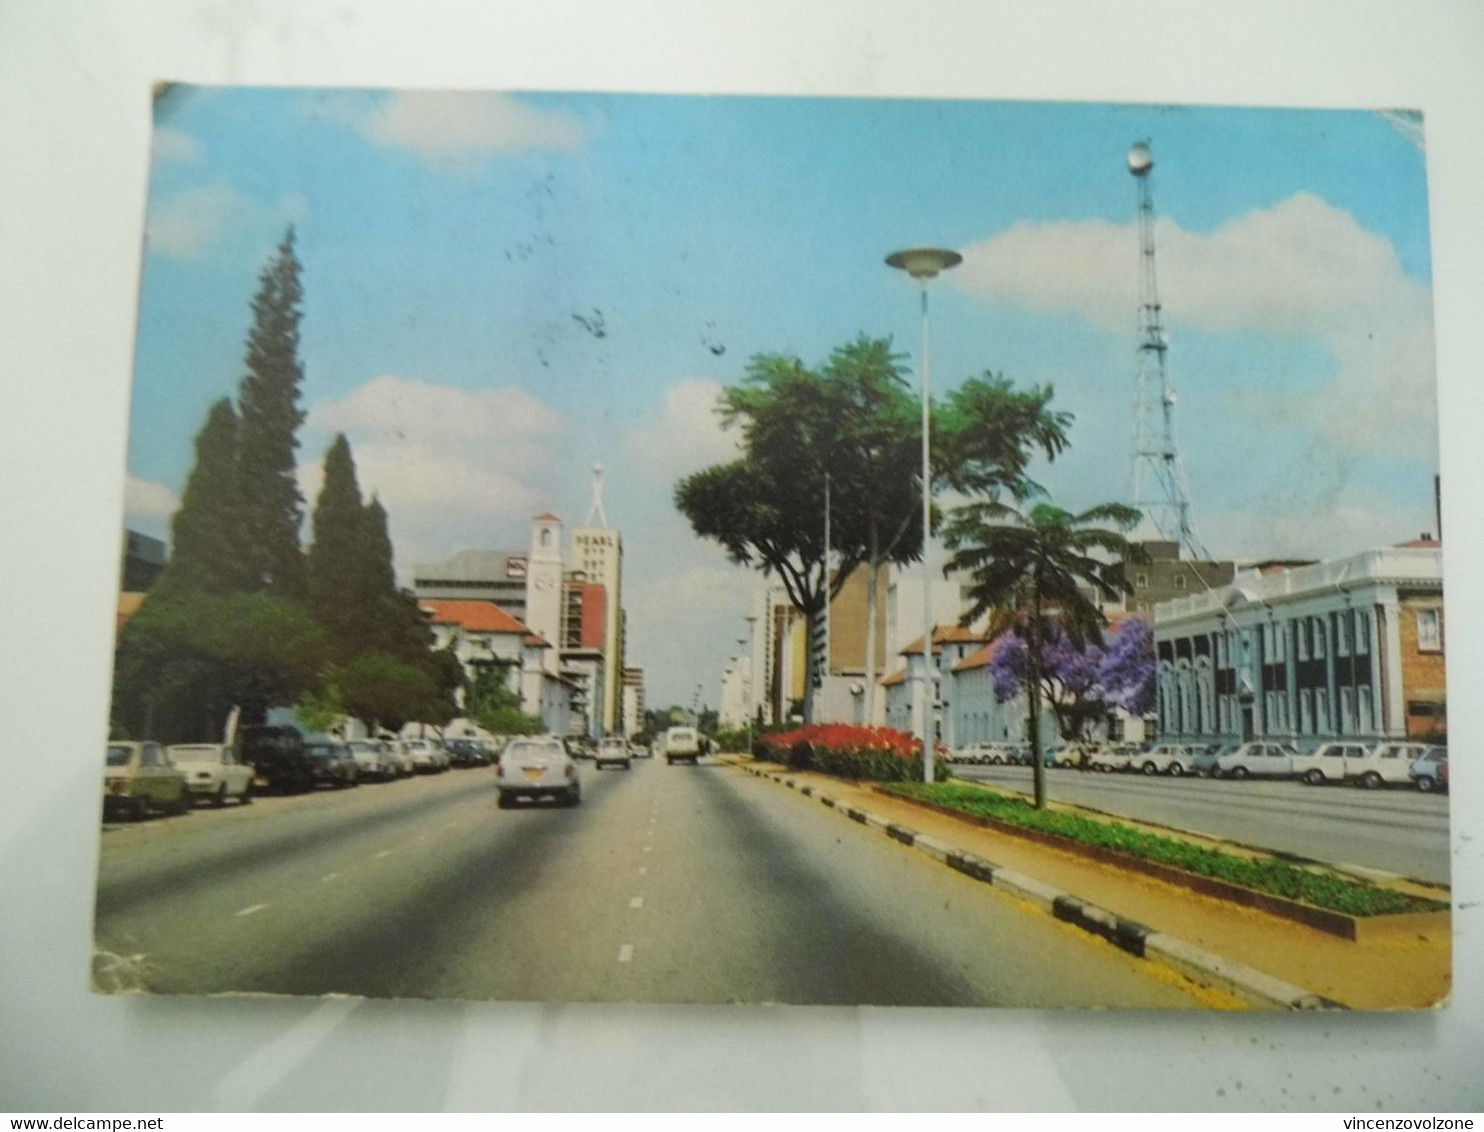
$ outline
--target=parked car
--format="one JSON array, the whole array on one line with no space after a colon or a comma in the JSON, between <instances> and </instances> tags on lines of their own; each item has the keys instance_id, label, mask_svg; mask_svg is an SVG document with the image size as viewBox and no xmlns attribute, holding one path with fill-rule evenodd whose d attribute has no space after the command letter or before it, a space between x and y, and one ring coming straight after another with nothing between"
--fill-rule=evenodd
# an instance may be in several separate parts
<instances>
[{"instance_id":1,"label":"parked car","mask_svg":"<svg viewBox=\"0 0 1484 1132\"><path fill-rule=\"evenodd\" d=\"M573 806L580 804L581 792L577 763L568 752L565 744L558 737L534 737L513 740L504 748L496 764L498 803L501 808L510 808L521 798L536 800L545 797Z\"/></svg>"},{"instance_id":2,"label":"parked car","mask_svg":"<svg viewBox=\"0 0 1484 1132\"><path fill-rule=\"evenodd\" d=\"M317 780L313 764L306 755L303 735L294 727L253 725L241 729L237 741L237 758L254 770L253 789L292 792L312 790Z\"/></svg>"},{"instance_id":3,"label":"parked car","mask_svg":"<svg viewBox=\"0 0 1484 1132\"><path fill-rule=\"evenodd\" d=\"M1290 777L1294 771L1294 760L1303 761L1297 750L1291 744L1275 742L1246 742L1222 754L1216 760L1215 771L1216 775L1237 779L1252 777Z\"/></svg>"},{"instance_id":4,"label":"parked car","mask_svg":"<svg viewBox=\"0 0 1484 1132\"><path fill-rule=\"evenodd\" d=\"M653 758L653 751L651 746L641 742L635 742L630 744L630 750L632 758Z\"/></svg>"},{"instance_id":5,"label":"parked car","mask_svg":"<svg viewBox=\"0 0 1484 1132\"><path fill-rule=\"evenodd\" d=\"M407 739L399 741L398 745L401 752L410 762L415 773L424 774L437 773L447 768L444 756L429 739Z\"/></svg>"},{"instance_id":6,"label":"parked car","mask_svg":"<svg viewBox=\"0 0 1484 1132\"><path fill-rule=\"evenodd\" d=\"M185 773L189 790L194 799L208 800L218 807L223 806L228 798L236 798L243 804L250 804L254 771L240 762L233 747L223 744L180 744L166 747L166 755L170 762Z\"/></svg>"},{"instance_id":7,"label":"parked car","mask_svg":"<svg viewBox=\"0 0 1484 1132\"><path fill-rule=\"evenodd\" d=\"M1366 757L1368 750L1365 745L1353 742L1328 742L1319 745L1311 751L1298 751L1292 762L1294 776L1309 785L1321 785L1327 782L1344 782L1349 775L1349 767Z\"/></svg>"},{"instance_id":8,"label":"parked car","mask_svg":"<svg viewBox=\"0 0 1484 1132\"><path fill-rule=\"evenodd\" d=\"M1122 772L1130 769L1138 752L1136 748L1127 745L1120 744L1098 748L1090 755L1087 762L1088 769L1104 772Z\"/></svg>"},{"instance_id":9,"label":"parked car","mask_svg":"<svg viewBox=\"0 0 1484 1132\"><path fill-rule=\"evenodd\" d=\"M184 814L192 804L185 773L172 765L164 749L157 742L111 741L106 746L103 786L103 812L105 820L112 817L144 818L151 810L173 814Z\"/></svg>"},{"instance_id":10,"label":"parked car","mask_svg":"<svg viewBox=\"0 0 1484 1132\"><path fill-rule=\"evenodd\" d=\"M1419 789L1425 792L1446 791L1449 785L1447 747L1435 746L1429 748L1412 763L1410 770L1411 779Z\"/></svg>"},{"instance_id":11,"label":"parked car","mask_svg":"<svg viewBox=\"0 0 1484 1132\"><path fill-rule=\"evenodd\" d=\"M1411 768L1417 760L1427 754L1430 749L1429 745L1415 742L1380 742L1369 748L1361 759L1347 760L1347 778L1368 789L1375 789L1385 785L1412 785Z\"/></svg>"},{"instance_id":12,"label":"parked car","mask_svg":"<svg viewBox=\"0 0 1484 1132\"><path fill-rule=\"evenodd\" d=\"M1157 745L1134 756L1132 768L1146 775L1161 774L1178 777L1195 772L1195 762L1198 755L1204 752L1204 747L1182 744L1167 743Z\"/></svg>"},{"instance_id":13,"label":"parked car","mask_svg":"<svg viewBox=\"0 0 1484 1132\"><path fill-rule=\"evenodd\" d=\"M464 738L445 739L441 745L449 758L451 766L465 768L488 764L481 746L473 740Z\"/></svg>"},{"instance_id":14,"label":"parked car","mask_svg":"<svg viewBox=\"0 0 1484 1132\"><path fill-rule=\"evenodd\" d=\"M664 747L667 764L673 765L677 761L687 761L694 765L698 762L701 750L701 739L695 727L677 726L669 728L665 734Z\"/></svg>"},{"instance_id":15,"label":"parked car","mask_svg":"<svg viewBox=\"0 0 1484 1132\"><path fill-rule=\"evenodd\" d=\"M360 778L386 781L400 776L401 770L398 762L380 741L373 740L351 740L344 744L358 765Z\"/></svg>"},{"instance_id":16,"label":"parked car","mask_svg":"<svg viewBox=\"0 0 1484 1132\"><path fill-rule=\"evenodd\" d=\"M360 764L344 743L326 739L316 739L305 743L305 752L311 762L316 782L340 788L344 788L357 785L360 777Z\"/></svg>"},{"instance_id":17,"label":"parked car","mask_svg":"<svg viewBox=\"0 0 1484 1132\"><path fill-rule=\"evenodd\" d=\"M1199 777L1217 777L1217 763L1222 756L1237 749L1241 745L1234 743L1211 743L1202 748L1198 746L1192 748L1193 752L1191 759L1191 773Z\"/></svg>"},{"instance_id":18,"label":"parked car","mask_svg":"<svg viewBox=\"0 0 1484 1132\"><path fill-rule=\"evenodd\" d=\"M610 737L602 740L597 749L594 759L595 768L600 769L607 765L620 765L626 770L631 769L631 758L628 746L621 737Z\"/></svg>"}]
</instances>

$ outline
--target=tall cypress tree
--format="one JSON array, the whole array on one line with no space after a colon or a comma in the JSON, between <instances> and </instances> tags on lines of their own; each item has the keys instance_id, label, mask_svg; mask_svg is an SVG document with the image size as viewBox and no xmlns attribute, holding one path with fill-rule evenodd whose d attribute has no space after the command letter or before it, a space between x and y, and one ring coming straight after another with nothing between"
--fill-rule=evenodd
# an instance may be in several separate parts
<instances>
[{"instance_id":1,"label":"tall cypress tree","mask_svg":"<svg viewBox=\"0 0 1484 1132\"><path fill-rule=\"evenodd\" d=\"M244 561L241 496L238 469L239 422L230 400L225 397L213 405L195 441L196 460L183 493L182 502L172 520L172 553L165 571L155 589L156 594L174 595L189 593L224 594L249 588L250 578Z\"/></svg>"},{"instance_id":2,"label":"tall cypress tree","mask_svg":"<svg viewBox=\"0 0 1484 1132\"><path fill-rule=\"evenodd\" d=\"M298 487L295 467L296 433L305 416L298 403L303 370L299 355L302 291L299 262L294 252L295 234L292 225L261 275L258 290L252 302L253 324L246 342L246 375L241 382L238 403L241 420L239 457L245 541L255 589L291 599L303 599L306 588L305 565L299 541L304 501Z\"/></svg>"},{"instance_id":3,"label":"tall cypress tree","mask_svg":"<svg viewBox=\"0 0 1484 1132\"><path fill-rule=\"evenodd\" d=\"M343 660L375 648L375 625L379 595L370 583L366 522L352 454L346 436L339 434L325 457L323 482L312 517L313 537L306 558L309 603L316 620L327 630L337 655Z\"/></svg>"}]
</instances>

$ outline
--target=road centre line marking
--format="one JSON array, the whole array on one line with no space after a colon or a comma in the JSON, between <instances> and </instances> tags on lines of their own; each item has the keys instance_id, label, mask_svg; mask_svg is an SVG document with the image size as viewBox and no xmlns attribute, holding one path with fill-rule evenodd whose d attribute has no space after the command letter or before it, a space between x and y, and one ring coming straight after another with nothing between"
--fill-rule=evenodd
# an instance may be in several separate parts
<instances>
[{"instance_id":1,"label":"road centre line marking","mask_svg":"<svg viewBox=\"0 0 1484 1132\"><path fill-rule=\"evenodd\" d=\"M647 844L642 847L643 851L647 853L652 851L653 846Z\"/></svg>"},{"instance_id":2,"label":"road centre line marking","mask_svg":"<svg viewBox=\"0 0 1484 1132\"><path fill-rule=\"evenodd\" d=\"M374 855L373 859L379 859L384 858L393 854L394 850L384 850Z\"/></svg>"},{"instance_id":3,"label":"road centre line marking","mask_svg":"<svg viewBox=\"0 0 1484 1132\"><path fill-rule=\"evenodd\" d=\"M647 875L648 870L648 866L641 866L638 871L640 876Z\"/></svg>"},{"instance_id":4,"label":"road centre line marking","mask_svg":"<svg viewBox=\"0 0 1484 1132\"><path fill-rule=\"evenodd\" d=\"M631 962L635 947L631 944L625 944L620 947L618 957L618 962L623 963Z\"/></svg>"},{"instance_id":5,"label":"road centre line marking","mask_svg":"<svg viewBox=\"0 0 1484 1132\"><path fill-rule=\"evenodd\" d=\"M235 914L236 916L241 917L249 915L265 909L270 906L264 903L260 903L246 907Z\"/></svg>"},{"instance_id":6,"label":"road centre line marking","mask_svg":"<svg viewBox=\"0 0 1484 1132\"><path fill-rule=\"evenodd\" d=\"M338 872L333 872L320 878L322 883L331 881L338 877Z\"/></svg>"},{"instance_id":7,"label":"road centre line marking","mask_svg":"<svg viewBox=\"0 0 1484 1132\"><path fill-rule=\"evenodd\" d=\"M637 895L630 898L629 907L632 909L638 909L643 907L644 899L642 896Z\"/></svg>"}]
</instances>

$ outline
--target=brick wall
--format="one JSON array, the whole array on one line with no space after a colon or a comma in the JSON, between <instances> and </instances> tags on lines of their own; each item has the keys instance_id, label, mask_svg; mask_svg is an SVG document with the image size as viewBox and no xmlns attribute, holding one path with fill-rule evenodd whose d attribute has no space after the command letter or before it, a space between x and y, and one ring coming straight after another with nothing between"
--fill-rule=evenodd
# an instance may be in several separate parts
<instances>
[{"instance_id":1,"label":"brick wall","mask_svg":"<svg viewBox=\"0 0 1484 1132\"><path fill-rule=\"evenodd\" d=\"M1400 645L1403 703L1408 737L1427 739L1446 732L1446 691L1444 650L1426 651L1419 649L1417 615L1419 610L1437 610L1442 634L1442 643L1446 648L1446 623L1443 612L1443 596L1436 594L1402 595L1400 599L1398 632ZM1427 706L1425 711L1416 710L1421 705Z\"/></svg>"}]
</instances>

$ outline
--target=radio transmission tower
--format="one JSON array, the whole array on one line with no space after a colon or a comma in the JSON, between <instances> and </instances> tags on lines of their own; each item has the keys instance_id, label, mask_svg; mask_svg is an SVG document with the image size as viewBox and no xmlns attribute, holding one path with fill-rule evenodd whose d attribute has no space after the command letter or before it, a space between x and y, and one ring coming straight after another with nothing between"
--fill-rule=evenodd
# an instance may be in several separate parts
<instances>
[{"instance_id":1,"label":"radio transmission tower","mask_svg":"<svg viewBox=\"0 0 1484 1132\"><path fill-rule=\"evenodd\" d=\"M1126 162L1138 188L1138 221L1140 249L1139 325L1137 341L1137 380L1130 501L1165 540L1176 542L1185 553L1196 559L1208 558L1194 527L1183 466L1177 444L1174 424L1175 390L1167 370L1168 336L1164 330L1157 284L1152 179L1154 160L1149 144L1141 140L1130 148Z\"/></svg>"}]
</instances>

